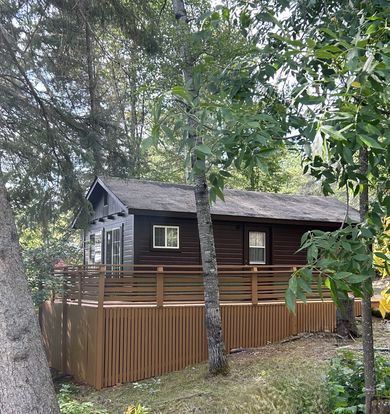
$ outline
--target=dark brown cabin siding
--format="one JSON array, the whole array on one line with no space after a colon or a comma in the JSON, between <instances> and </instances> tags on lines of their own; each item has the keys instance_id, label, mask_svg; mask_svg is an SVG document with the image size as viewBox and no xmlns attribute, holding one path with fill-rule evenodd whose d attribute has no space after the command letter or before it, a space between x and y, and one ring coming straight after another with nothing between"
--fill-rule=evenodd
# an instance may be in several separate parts
<instances>
[{"instance_id":1,"label":"dark brown cabin siding","mask_svg":"<svg viewBox=\"0 0 390 414\"><path fill-rule=\"evenodd\" d=\"M214 236L218 263L225 264L243 264L244 260L244 227L243 223L237 222L227 222L214 220L213 222Z\"/></svg>"},{"instance_id":2,"label":"dark brown cabin siding","mask_svg":"<svg viewBox=\"0 0 390 414\"><path fill-rule=\"evenodd\" d=\"M192 219L172 218L157 216L144 216L136 215L134 223L134 255L136 264L151 264L156 265L181 264L185 265L200 264L200 254L196 220ZM152 238L152 231L153 225L167 225L180 226L179 234L180 246L178 250L168 249L153 249Z\"/></svg>"},{"instance_id":3,"label":"dark brown cabin siding","mask_svg":"<svg viewBox=\"0 0 390 414\"><path fill-rule=\"evenodd\" d=\"M338 227L334 225L325 226L321 227L317 226L316 227L304 225L296 225L274 224L272 227L272 264L286 265L295 264L306 264L306 251L297 252L300 246L302 236L306 231L317 229L327 231Z\"/></svg>"},{"instance_id":4,"label":"dark brown cabin siding","mask_svg":"<svg viewBox=\"0 0 390 414\"><path fill-rule=\"evenodd\" d=\"M187 218L135 215L134 222L135 233L134 238L134 255L136 264L151 264L155 265L174 264L201 264L197 224L195 219ZM318 228L325 230L335 226L324 227L288 224L268 224L233 221L223 221L214 219L214 234L218 264L248 264L247 233L251 230L265 231L267 235L267 263L272 264L304 264L306 260L306 252L294 253L299 249L301 237L306 231ZM152 227L157 224L174 225L180 227L180 250L175 250L152 249Z\"/></svg>"},{"instance_id":5,"label":"dark brown cabin siding","mask_svg":"<svg viewBox=\"0 0 390 414\"><path fill-rule=\"evenodd\" d=\"M303 251L296 253L299 248L302 235L307 231L314 229L307 226L296 225L298 226L290 225L272 225L272 263L275 264L285 265L296 264L306 264L306 252Z\"/></svg>"}]
</instances>

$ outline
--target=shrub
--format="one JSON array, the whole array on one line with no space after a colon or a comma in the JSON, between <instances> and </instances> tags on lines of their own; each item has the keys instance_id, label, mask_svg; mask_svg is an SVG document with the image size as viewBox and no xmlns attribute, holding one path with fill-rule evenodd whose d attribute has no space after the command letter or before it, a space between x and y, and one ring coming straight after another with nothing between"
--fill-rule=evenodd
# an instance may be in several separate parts
<instances>
[{"instance_id":1,"label":"shrub","mask_svg":"<svg viewBox=\"0 0 390 414\"><path fill-rule=\"evenodd\" d=\"M148 413L147 409L139 404L136 406L130 405L124 414L148 414Z\"/></svg>"},{"instance_id":2,"label":"shrub","mask_svg":"<svg viewBox=\"0 0 390 414\"><path fill-rule=\"evenodd\" d=\"M92 403L88 402L82 402L78 401L75 397L77 394L77 388L69 384L64 384L61 388L57 396L60 408L61 414L109 414L108 410L96 408Z\"/></svg>"},{"instance_id":3,"label":"shrub","mask_svg":"<svg viewBox=\"0 0 390 414\"><path fill-rule=\"evenodd\" d=\"M340 355L334 358L331 362L331 366L328 375L328 383L332 408L334 414L364 413L364 403L365 399L364 390L364 368L362 358L358 358L356 354L350 351L343 351ZM381 396L390 397L390 361L378 355L375 362L377 378L377 382L376 395Z\"/></svg>"}]
</instances>

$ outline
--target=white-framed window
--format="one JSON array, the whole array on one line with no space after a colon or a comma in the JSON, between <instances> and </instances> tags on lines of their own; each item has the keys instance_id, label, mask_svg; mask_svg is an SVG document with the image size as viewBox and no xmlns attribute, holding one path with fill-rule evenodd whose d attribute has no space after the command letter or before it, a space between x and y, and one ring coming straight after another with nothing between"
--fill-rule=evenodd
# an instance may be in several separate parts
<instances>
[{"instance_id":1,"label":"white-framed window","mask_svg":"<svg viewBox=\"0 0 390 414\"><path fill-rule=\"evenodd\" d=\"M266 264L266 233L257 231L249 231L249 264Z\"/></svg>"},{"instance_id":2,"label":"white-framed window","mask_svg":"<svg viewBox=\"0 0 390 414\"><path fill-rule=\"evenodd\" d=\"M114 229L106 230L105 243L105 264L112 265L121 263L121 228L116 228Z\"/></svg>"},{"instance_id":3,"label":"white-framed window","mask_svg":"<svg viewBox=\"0 0 390 414\"><path fill-rule=\"evenodd\" d=\"M175 249L179 249L179 228L180 227L176 226L153 225L153 248Z\"/></svg>"},{"instance_id":4,"label":"white-framed window","mask_svg":"<svg viewBox=\"0 0 390 414\"><path fill-rule=\"evenodd\" d=\"M102 233L101 231L89 234L89 237L86 242L87 246L86 251L86 260L87 264L100 264L102 260Z\"/></svg>"}]
</instances>

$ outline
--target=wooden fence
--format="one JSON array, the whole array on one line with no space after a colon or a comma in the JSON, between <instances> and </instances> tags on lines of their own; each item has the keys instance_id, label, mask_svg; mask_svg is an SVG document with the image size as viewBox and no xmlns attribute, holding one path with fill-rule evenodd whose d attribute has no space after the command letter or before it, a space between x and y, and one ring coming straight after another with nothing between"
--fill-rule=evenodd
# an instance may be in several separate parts
<instances>
[{"instance_id":1,"label":"wooden fence","mask_svg":"<svg viewBox=\"0 0 390 414\"><path fill-rule=\"evenodd\" d=\"M99 389L128 381L136 381L180 369L207 359L207 349L204 316L202 277L199 270L193 268L140 268L134 266L130 268L109 269L103 267L95 268L68 268L61 270L64 280L63 296L44 303L42 311L42 332L50 365L68 374ZM284 303L284 293L291 267L260 267L255 270L250 267L220 267L221 305L223 327L227 353L236 348L258 347L303 332L335 331L335 305L329 300L321 301L313 297L306 304L298 303L296 315L288 312ZM360 315L360 303L356 303L356 313Z\"/></svg>"}]
</instances>

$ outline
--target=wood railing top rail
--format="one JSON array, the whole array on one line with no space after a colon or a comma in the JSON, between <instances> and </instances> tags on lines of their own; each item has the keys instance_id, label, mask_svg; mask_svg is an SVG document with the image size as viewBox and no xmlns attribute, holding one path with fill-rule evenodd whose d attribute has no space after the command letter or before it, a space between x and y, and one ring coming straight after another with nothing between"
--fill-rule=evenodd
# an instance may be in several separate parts
<instances>
[{"instance_id":1,"label":"wood railing top rail","mask_svg":"<svg viewBox=\"0 0 390 414\"><path fill-rule=\"evenodd\" d=\"M86 266L71 266L54 269L54 277L62 280L62 295L68 301L76 301L80 304L94 302L101 306L107 303L154 304L158 306L174 303L203 303L203 278L201 266L178 265L88 265ZM218 270L220 294L221 302L257 303L261 301L283 301L290 276L300 266L292 265L219 265ZM319 294L309 293L308 299L319 299ZM313 292L316 291L316 280L313 284ZM325 298L329 296L325 291Z\"/></svg>"}]
</instances>

